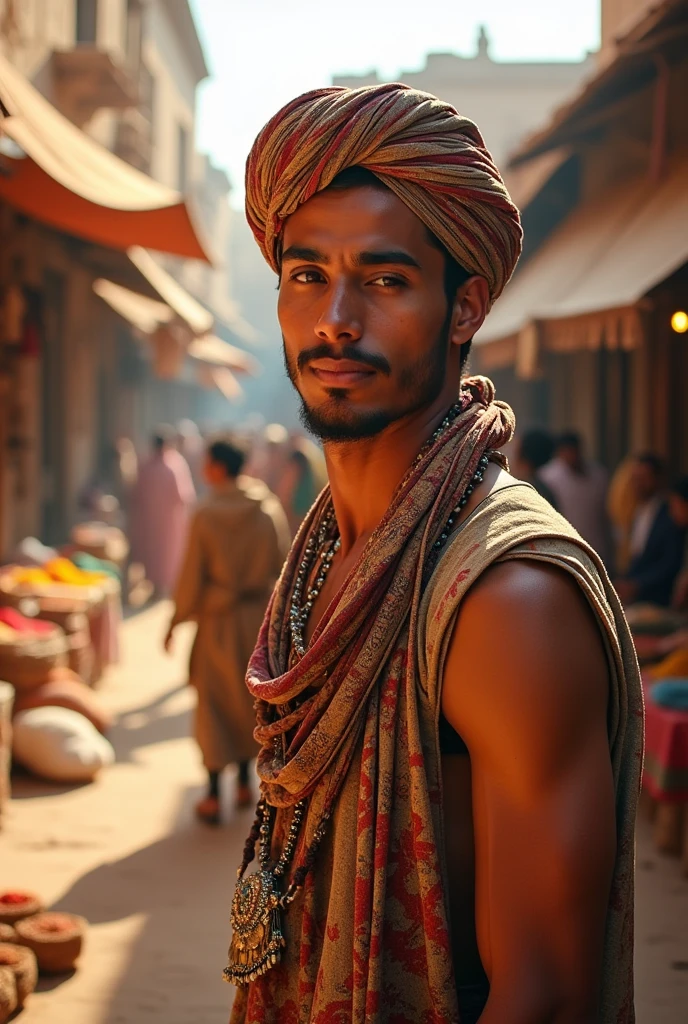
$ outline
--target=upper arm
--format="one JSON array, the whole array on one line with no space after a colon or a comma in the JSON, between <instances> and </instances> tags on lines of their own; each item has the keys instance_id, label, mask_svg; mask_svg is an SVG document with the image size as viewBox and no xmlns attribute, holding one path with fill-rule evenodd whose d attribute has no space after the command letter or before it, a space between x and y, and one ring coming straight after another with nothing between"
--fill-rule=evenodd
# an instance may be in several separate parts
<instances>
[{"instance_id":1,"label":"upper arm","mask_svg":"<svg viewBox=\"0 0 688 1024\"><path fill-rule=\"evenodd\" d=\"M556 1007L582 1013L561 1019L592 1020L599 988L603 941L616 842L614 792L606 724L609 669L600 633L582 592L562 571L534 563L513 561L490 568L463 601L445 664L442 705L446 718L465 740L471 757L476 858L476 924L481 955L492 984L487 1020L559 1020Z\"/></svg>"}]
</instances>

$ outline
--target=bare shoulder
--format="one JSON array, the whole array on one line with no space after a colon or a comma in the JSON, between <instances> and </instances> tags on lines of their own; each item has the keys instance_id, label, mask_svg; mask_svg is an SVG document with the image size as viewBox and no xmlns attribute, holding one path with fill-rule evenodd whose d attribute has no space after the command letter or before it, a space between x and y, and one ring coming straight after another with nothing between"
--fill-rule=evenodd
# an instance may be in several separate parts
<instances>
[{"instance_id":1,"label":"bare shoulder","mask_svg":"<svg viewBox=\"0 0 688 1024\"><path fill-rule=\"evenodd\" d=\"M450 643L444 670L442 705L446 718L463 737L471 751L490 751L497 741L505 757L509 750L522 761L529 750L535 754L545 743L552 745L548 756L565 755L568 743L577 743L586 730L606 728L608 665L601 634L594 615L577 583L563 570L531 561L515 560L497 564L485 572L464 598Z\"/></svg>"}]
</instances>

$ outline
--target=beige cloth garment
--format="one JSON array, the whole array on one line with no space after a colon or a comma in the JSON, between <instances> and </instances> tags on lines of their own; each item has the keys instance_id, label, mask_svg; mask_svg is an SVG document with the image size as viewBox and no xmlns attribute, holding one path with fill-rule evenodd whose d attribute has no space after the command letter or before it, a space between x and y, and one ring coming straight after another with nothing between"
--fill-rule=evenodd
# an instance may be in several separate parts
<instances>
[{"instance_id":1,"label":"beige cloth garment","mask_svg":"<svg viewBox=\"0 0 688 1024\"><path fill-rule=\"evenodd\" d=\"M254 702L245 685L245 673L273 587L291 542L287 522L278 500L261 482L244 476L217 488L209 498L198 506L191 524L186 552L175 592L174 624L192 620L199 624L190 659L190 681L198 693L194 732L207 769L217 771L229 764L254 758L258 748L253 736L255 720Z\"/></svg>"},{"instance_id":2,"label":"beige cloth garment","mask_svg":"<svg viewBox=\"0 0 688 1024\"><path fill-rule=\"evenodd\" d=\"M517 482L493 491L474 511L452 540L427 589L419 613L420 686L426 698L421 705L425 712L426 755L441 779L438 729L444 662L462 598L487 567L501 561L523 559L550 564L572 575L588 602L599 626L608 659L609 684L608 735L616 798L617 852L608 909L599 1018L599 1024L630 1024L634 1021L633 994L633 940L635 821L642 772L644 707L640 674L631 634L620 602L598 554L527 484ZM442 835L440 817L438 809L438 835Z\"/></svg>"}]
</instances>

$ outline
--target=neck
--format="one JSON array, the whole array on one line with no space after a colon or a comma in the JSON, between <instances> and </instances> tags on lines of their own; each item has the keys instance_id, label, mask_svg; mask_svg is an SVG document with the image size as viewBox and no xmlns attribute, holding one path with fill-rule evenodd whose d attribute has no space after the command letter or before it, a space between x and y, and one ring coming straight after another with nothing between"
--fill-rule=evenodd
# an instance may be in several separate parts
<instances>
[{"instance_id":1,"label":"neck","mask_svg":"<svg viewBox=\"0 0 688 1024\"><path fill-rule=\"evenodd\" d=\"M353 442L325 444L325 454L332 498L341 540L341 549L344 556L357 544L368 539L385 514L396 490L421 449L437 428L455 399L443 394L432 406L397 421L373 438Z\"/></svg>"}]
</instances>

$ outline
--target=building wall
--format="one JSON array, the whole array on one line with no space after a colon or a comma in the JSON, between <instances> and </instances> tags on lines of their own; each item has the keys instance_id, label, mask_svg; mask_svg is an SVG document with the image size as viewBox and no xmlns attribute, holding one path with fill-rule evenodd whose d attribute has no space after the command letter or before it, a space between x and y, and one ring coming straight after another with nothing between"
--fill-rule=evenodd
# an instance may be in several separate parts
<instances>
[{"instance_id":1,"label":"building wall","mask_svg":"<svg viewBox=\"0 0 688 1024\"><path fill-rule=\"evenodd\" d=\"M582 80L593 68L592 58L577 62L535 63L511 63L494 61L489 55L489 40L481 35L477 55L467 58L451 53L436 53L428 55L425 67L419 71L403 70L395 79L420 90L429 92L450 103L477 123L497 164L503 166L509 153L523 137L546 121L549 114L576 90ZM332 83L354 88L383 81L376 72L360 76L335 76Z\"/></svg>"},{"instance_id":2,"label":"building wall","mask_svg":"<svg viewBox=\"0 0 688 1024\"><path fill-rule=\"evenodd\" d=\"M186 134L186 167L191 168L193 161L193 149L195 118L195 93L197 82L190 62L166 12L164 0L152 0L145 9L144 26L143 59L154 80L153 127L153 145L150 173L157 180L174 188L188 189L189 182L181 183L178 175L179 159L180 127Z\"/></svg>"}]
</instances>

